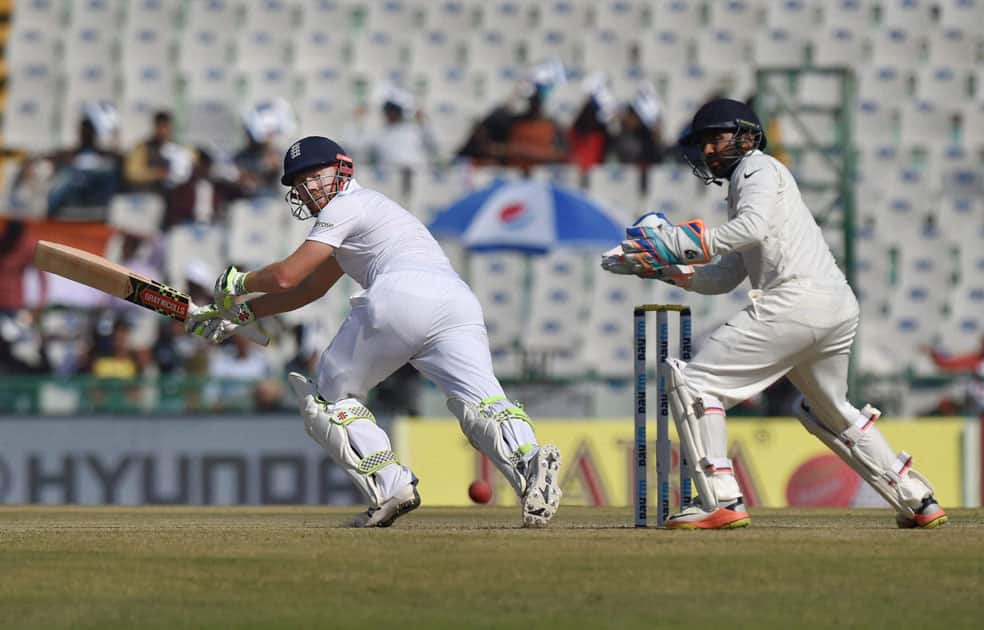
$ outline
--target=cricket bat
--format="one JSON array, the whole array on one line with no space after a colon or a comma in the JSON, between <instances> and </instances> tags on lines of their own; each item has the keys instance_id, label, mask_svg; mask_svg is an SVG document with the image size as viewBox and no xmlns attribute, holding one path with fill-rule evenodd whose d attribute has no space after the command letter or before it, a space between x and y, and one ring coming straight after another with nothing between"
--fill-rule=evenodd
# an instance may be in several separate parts
<instances>
[{"instance_id":1,"label":"cricket bat","mask_svg":"<svg viewBox=\"0 0 984 630\"><path fill-rule=\"evenodd\" d=\"M179 321L185 321L189 310L195 307L188 295L153 279L146 278L123 266L95 254L55 242L40 240L36 244L33 260L37 268L72 280L133 303ZM254 326L241 326L236 332L261 345L267 346L270 339Z\"/></svg>"}]
</instances>

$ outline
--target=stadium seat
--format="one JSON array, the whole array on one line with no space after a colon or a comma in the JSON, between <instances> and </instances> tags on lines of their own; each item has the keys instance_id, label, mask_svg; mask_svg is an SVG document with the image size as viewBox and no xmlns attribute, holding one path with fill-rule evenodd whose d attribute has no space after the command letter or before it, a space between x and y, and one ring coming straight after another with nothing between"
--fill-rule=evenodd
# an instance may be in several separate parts
<instances>
[{"instance_id":1,"label":"stadium seat","mask_svg":"<svg viewBox=\"0 0 984 630\"><path fill-rule=\"evenodd\" d=\"M428 109L430 120L434 121L433 128L434 138L437 144L439 156L444 160L451 160L457 151L464 143L478 119L479 115L467 107L453 100L434 102Z\"/></svg>"},{"instance_id":2,"label":"stadium seat","mask_svg":"<svg viewBox=\"0 0 984 630\"><path fill-rule=\"evenodd\" d=\"M642 15L642 3L631 0L603 0L593 4L594 16L594 28L601 30L611 30L623 34L635 31L643 24Z\"/></svg>"},{"instance_id":3,"label":"stadium seat","mask_svg":"<svg viewBox=\"0 0 984 630\"><path fill-rule=\"evenodd\" d=\"M244 268L255 269L280 258L281 253L282 225L287 220L295 220L285 212L285 207L281 199L270 197L257 197L257 198L238 200L230 203L227 212L225 231L227 238L227 256L229 261Z\"/></svg>"},{"instance_id":4,"label":"stadium seat","mask_svg":"<svg viewBox=\"0 0 984 630\"><path fill-rule=\"evenodd\" d=\"M615 31L604 29L595 29L584 34L581 38L581 52L577 66L583 69L603 68L620 69L630 65L630 50L634 43L629 39Z\"/></svg>"},{"instance_id":5,"label":"stadium seat","mask_svg":"<svg viewBox=\"0 0 984 630\"><path fill-rule=\"evenodd\" d=\"M23 65L12 69L8 79L8 89L4 106L3 129L3 139L5 147L34 152L46 152L56 147L55 126L54 128L56 78L51 67L41 64L35 65Z\"/></svg>"},{"instance_id":6,"label":"stadium seat","mask_svg":"<svg viewBox=\"0 0 984 630\"><path fill-rule=\"evenodd\" d=\"M895 269L900 283L931 286L942 298L949 291L957 272L955 259L949 255L950 246L941 231L933 229L911 229L901 225L898 230L900 247L897 253Z\"/></svg>"},{"instance_id":7,"label":"stadium seat","mask_svg":"<svg viewBox=\"0 0 984 630\"><path fill-rule=\"evenodd\" d=\"M795 115L801 124L794 122L793 114L782 114L775 117L782 132L781 137L783 145L797 147L805 146L812 143L816 143L822 148L832 147L836 144L838 131L835 119L828 113L820 112L802 111Z\"/></svg>"},{"instance_id":8,"label":"stadium seat","mask_svg":"<svg viewBox=\"0 0 984 630\"><path fill-rule=\"evenodd\" d=\"M107 102L115 104L117 100L117 76L113 73L111 68L104 65L93 65L93 66L70 68L66 78L66 86L61 108L60 140L63 146L71 146L78 142L78 125L81 119L81 107L86 102Z\"/></svg>"},{"instance_id":9,"label":"stadium seat","mask_svg":"<svg viewBox=\"0 0 984 630\"><path fill-rule=\"evenodd\" d=\"M984 191L984 171L978 158L961 145L945 143L941 140L939 144L931 146L926 152L925 169L932 188L944 191L948 194L956 196L966 196L981 195Z\"/></svg>"},{"instance_id":10,"label":"stadium seat","mask_svg":"<svg viewBox=\"0 0 984 630\"><path fill-rule=\"evenodd\" d=\"M342 71L347 63L349 51L349 43L345 34L306 25L295 36L293 67L300 72L307 72L325 68L330 68Z\"/></svg>"},{"instance_id":11,"label":"stadium seat","mask_svg":"<svg viewBox=\"0 0 984 630\"><path fill-rule=\"evenodd\" d=\"M916 97L922 100L942 105L963 103L969 99L970 87L970 73L950 66L925 66L918 71Z\"/></svg>"},{"instance_id":12,"label":"stadium seat","mask_svg":"<svg viewBox=\"0 0 984 630\"><path fill-rule=\"evenodd\" d=\"M64 62L67 68L115 63L117 42L115 30L109 28L91 27L87 26L82 28L71 28L67 35L64 54Z\"/></svg>"},{"instance_id":13,"label":"stadium seat","mask_svg":"<svg viewBox=\"0 0 984 630\"><path fill-rule=\"evenodd\" d=\"M121 232L146 237L159 235L164 214L164 200L160 195L152 193L128 193L114 195L110 204L108 219L110 225Z\"/></svg>"},{"instance_id":14,"label":"stadium seat","mask_svg":"<svg viewBox=\"0 0 984 630\"><path fill-rule=\"evenodd\" d=\"M196 73L201 67L220 66L228 66L232 56L235 35L227 30L217 30L201 27L195 23L190 27L184 29L181 34L179 52L179 68L186 73ZM197 6L198 2L192 5Z\"/></svg>"},{"instance_id":15,"label":"stadium seat","mask_svg":"<svg viewBox=\"0 0 984 630\"><path fill-rule=\"evenodd\" d=\"M61 33L53 28L40 28L32 26L21 26L15 22L15 26L10 33L7 42L5 57L8 67L13 67L29 64L39 64L50 66L56 64Z\"/></svg>"},{"instance_id":16,"label":"stadium seat","mask_svg":"<svg viewBox=\"0 0 984 630\"><path fill-rule=\"evenodd\" d=\"M601 378L630 378L633 372L633 324L631 314L634 305L650 302L651 283L644 282L635 277L612 274L599 269L593 269L593 280L590 297L590 310L585 327L583 360L589 371Z\"/></svg>"},{"instance_id":17,"label":"stadium seat","mask_svg":"<svg viewBox=\"0 0 984 630\"><path fill-rule=\"evenodd\" d=\"M905 67L897 66L867 65L857 70L857 95L863 101L880 101L886 103L900 103L911 98L913 81L911 71Z\"/></svg>"},{"instance_id":18,"label":"stadium seat","mask_svg":"<svg viewBox=\"0 0 984 630\"><path fill-rule=\"evenodd\" d=\"M588 18L588 4L583 2L568 0L551 0L544 2L538 3L536 7L538 12L537 26L541 29L553 29L571 33L584 32L587 26Z\"/></svg>"},{"instance_id":19,"label":"stadium seat","mask_svg":"<svg viewBox=\"0 0 984 630\"><path fill-rule=\"evenodd\" d=\"M903 105L901 109L900 142L904 145L911 145L927 147L935 145L941 142L948 142L953 136L955 131L953 123L955 116L955 112L929 101L913 101Z\"/></svg>"},{"instance_id":20,"label":"stadium seat","mask_svg":"<svg viewBox=\"0 0 984 630\"><path fill-rule=\"evenodd\" d=\"M936 225L946 238L955 243L969 243L976 246L977 236L973 226L984 223L984 204L975 196L956 196L948 194L942 197L935 209Z\"/></svg>"},{"instance_id":21,"label":"stadium seat","mask_svg":"<svg viewBox=\"0 0 984 630\"><path fill-rule=\"evenodd\" d=\"M434 219L437 213L465 195L465 189L463 179L464 175L456 169L434 167L413 170L411 174L411 193L407 209L426 225Z\"/></svg>"},{"instance_id":22,"label":"stadium seat","mask_svg":"<svg viewBox=\"0 0 984 630\"><path fill-rule=\"evenodd\" d=\"M925 35L930 31L934 22L933 17L933 2L926 0L880 0L881 14L881 24L883 28L906 30L914 34Z\"/></svg>"},{"instance_id":23,"label":"stadium seat","mask_svg":"<svg viewBox=\"0 0 984 630\"><path fill-rule=\"evenodd\" d=\"M525 308L523 288L527 277L527 260L524 255L513 253L472 253L469 258L468 269L468 281L482 305L490 338L490 343L493 348L513 348L522 335Z\"/></svg>"},{"instance_id":24,"label":"stadium seat","mask_svg":"<svg viewBox=\"0 0 984 630\"><path fill-rule=\"evenodd\" d=\"M510 67L517 63L519 57L518 52L520 46L515 34L494 28L488 28L478 31L466 40L468 65L470 69L488 72L494 71L504 67Z\"/></svg>"},{"instance_id":25,"label":"stadium seat","mask_svg":"<svg viewBox=\"0 0 984 630\"><path fill-rule=\"evenodd\" d=\"M20 0L14 4L12 17L13 31L24 29L39 29L54 32L60 31L64 27L66 16L65 3L59 0Z\"/></svg>"},{"instance_id":26,"label":"stadium seat","mask_svg":"<svg viewBox=\"0 0 984 630\"><path fill-rule=\"evenodd\" d=\"M186 125L186 136L193 139L195 145L220 154L230 154L242 144L243 130L237 104L228 101L210 100L188 101L185 107Z\"/></svg>"},{"instance_id":27,"label":"stadium seat","mask_svg":"<svg viewBox=\"0 0 984 630\"><path fill-rule=\"evenodd\" d=\"M553 352L572 349L581 344L583 337L583 325L586 320L588 304L586 292L580 289L586 284L588 256L577 252L559 251L533 258L529 317L525 320L522 345L527 350L537 352Z\"/></svg>"},{"instance_id":28,"label":"stadium seat","mask_svg":"<svg viewBox=\"0 0 984 630\"><path fill-rule=\"evenodd\" d=\"M546 30L533 30L526 36L525 57L528 64L537 64L548 61L559 60L568 68L575 66L577 58L576 39L575 35L559 30L550 29Z\"/></svg>"},{"instance_id":29,"label":"stadium seat","mask_svg":"<svg viewBox=\"0 0 984 630\"><path fill-rule=\"evenodd\" d=\"M121 61L125 67L138 66L144 66L150 64L170 64L173 57L175 41L175 30L168 28L162 28L152 24L137 24L130 22L125 29L121 44Z\"/></svg>"},{"instance_id":30,"label":"stadium seat","mask_svg":"<svg viewBox=\"0 0 984 630\"><path fill-rule=\"evenodd\" d=\"M238 27L240 23L240 11L243 5L239 0L202 0L200 1L187 3L187 12L185 16L185 30L197 30L228 32L231 26Z\"/></svg>"},{"instance_id":31,"label":"stadium seat","mask_svg":"<svg viewBox=\"0 0 984 630\"><path fill-rule=\"evenodd\" d=\"M408 35L413 32L420 22L417 8L414 3L404 0L383 0L378 2L367 3L366 24L369 29L388 33L395 37Z\"/></svg>"},{"instance_id":32,"label":"stadium seat","mask_svg":"<svg viewBox=\"0 0 984 630\"><path fill-rule=\"evenodd\" d=\"M697 63L708 70L729 69L748 60L751 43L741 31L723 28L704 32L697 40Z\"/></svg>"},{"instance_id":33,"label":"stadium seat","mask_svg":"<svg viewBox=\"0 0 984 630\"><path fill-rule=\"evenodd\" d=\"M967 28L972 25L984 24L984 0L939 0L940 24L943 28L950 29L954 28L959 29Z\"/></svg>"},{"instance_id":34,"label":"stadium seat","mask_svg":"<svg viewBox=\"0 0 984 630\"><path fill-rule=\"evenodd\" d=\"M692 38L683 36L689 31L672 30L669 28L662 28L658 30L643 32L639 39L639 58L641 66L650 68L659 73L668 74L673 68L689 66L696 62L695 45Z\"/></svg>"},{"instance_id":35,"label":"stadium seat","mask_svg":"<svg viewBox=\"0 0 984 630\"><path fill-rule=\"evenodd\" d=\"M928 63L932 66L947 66L959 70L974 70L979 62L979 45L980 35L969 29L969 24L959 28L951 28L933 31L929 40Z\"/></svg>"},{"instance_id":36,"label":"stadium seat","mask_svg":"<svg viewBox=\"0 0 984 630\"><path fill-rule=\"evenodd\" d=\"M595 167L588 173L588 188L590 195L604 205L621 211L630 216L640 216L642 208L641 191L638 168L633 165L606 164Z\"/></svg>"},{"instance_id":37,"label":"stadium seat","mask_svg":"<svg viewBox=\"0 0 984 630\"><path fill-rule=\"evenodd\" d=\"M832 27L828 25L811 37L814 52L813 57L814 65L821 67L832 67L845 66L854 68L862 65L863 57L863 43L859 32L848 28L838 27Z\"/></svg>"},{"instance_id":38,"label":"stadium seat","mask_svg":"<svg viewBox=\"0 0 984 630\"><path fill-rule=\"evenodd\" d=\"M371 81L381 79L400 81L403 72L407 69L409 58L406 41L409 33L403 33L399 39L392 34L382 30L369 30L362 33L354 42L351 68L353 73L364 77Z\"/></svg>"},{"instance_id":39,"label":"stadium seat","mask_svg":"<svg viewBox=\"0 0 984 630\"><path fill-rule=\"evenodd\" d=\"M650 27L656 31L673 31L679 33L695 33L703 27L702 8L701 3L690 0L658 0L655 4L655 8L652 12Z\"/></svg>"},{"instance_id":40,"label":"stadium seat","mask_svg":"<svg viewBox=\"0 0 984 630\"><path fill-rule=\"evenodd\" d=\"M553 87L545 104L545 109L549 116L566 129L574 122L575 118L586 103L588 96L580 82L569 82Z\"/></svg>"},{"instance_id":41,"label":"stadium seat","mask_svg":"<svg viewBox=\"0 0 984 630\"><path fill-rule=\"evenodd\" d=\"M427 3L429 8L425 21L427 28L462 35L474 31L478 15L474 3L460 0L441 0L435 3Z\"/></svg>"},{"instance_id":42,"label":"stadium seat","mask_svg":"<svg viewBox=\"0 0 984 630\"><path fill-rule=\"evenodd\" d=\"M797 101L802 105L810 107L818 107L833 108L840 107L842 99L841 77L836 75L807 73L800 76L797 91Z\"/></svg>"},{"instance_id":43,"label":"stadium seat","mask_svg":"<svg viewBox=\"0 0 984 630\"><path fill-rule=\"evenodd\" d=\"M899 28L876 30L871 36L871 60L874 64L913 67L921 62L925 45L925 39L915 33Z\"/></svg>"},{"instance_id":44,"label":"stadium seat","mask_svg":"<svg viewBox=\"0 0 984 630\"><path fill-rule=\"evenodd\" d=\"M515 0L496 0L482 4L482 29L491 29L517 36L523 36L532 30L531 10L527 3Z\"/></svg>"},{"instance_id":45,"label":"stadium seat","mask_svg":"<svg viewBox=\"0 0 984 630\"><path fill-rule=\"evenodd\" d=\"M279 31L263 26L239 30L236 37L235 54L237 69L246 71L257 70L274 66L284 66L290 54L292 35L291 31Z\"/></svg>"},{"instance_id":46,"label":"stadium seat","mask_svg":"<svg viewBox=\"0 0 984 630\"><path fill-rule=\"evenodd\" d=\"M165 242L165 267L166 283L186 292L188 285L188 267L193 264L200 265L216 277L227 266L224 254L224 231L221 226L198 224L186 224L173 227L167 232Z\"/></svg>"},{"instance_id":47,"label":"stadium seat","mask_svg":"<svg viewBox=\"0 0 984 630\"><path fill-rule=\"evenodd\" d=\"M91 29L115 31L119 25L122 17L124 3L119 0L71 0L69 4L69 21L71 30L86 30Z\"/></svg>"},{"instance_id":48,"label":"stadium seat","mask_svg":"<svg viewBox=\"0 0 984 630\"><path fill-rule=\"evenodd\" d=\"M676 222L687 220L696 214L693 205L697 196L697 187L700 183L693 175L689 166L673 164L666 164L650 167L647 173L646 192L644 207L645 211L652 211L663 212L667 217Z\"/></svg>"},{"instance_id":49,"label":"stadium seat","mask_svg":"<svg viewBox=\"0 0 984 630\"><path fill-rule=\"evenodd\" d=\"M214 101L232 103L237 101L236 77L228 66L217 64L202 64L186 74L186 85L187 101Z\"/></svg>"},{"instance_id":50,"label":"stadium seat","mask_svg":"<svg viewBox=\"0 0 984 630\"><path fill-rule=\"evenodd\" d=\"M899 137L898 126L899 113L897 109L881 103L876 100L860 100L855 107L855 141L857 145L869 144L878 145L897 142Z\"/></svg>"},{"instance_id":51,"label":"stadium seat","mask_svg":"<svg viewBox=\"0 0 984 630\"><path fill-rule=\"evenodd\" d=\"M244 26L245 30L265 29L285 36L293 32L296 22L296 2L281 0L254 0L244 3L245 13L245 19Z\"/></svg>"},{"instance_id":52,"label":"stadium seat","mask_svg":"<svg viewBox=\"0 0 984 630\"><path fill-rule=\"evenodd\" d=\"M757 66L769 68L799 68L805 63L805 39L795 32L780 28L771 28L766 30L759 30L756 34L753 44L752 59Z\"/></svg>"},{"instance_id":53,"label":"stadium seat","mask_svg":"<svg viewBox=\"0 0 984 630\"><path fill-rule=\"evenodd\" d=\"M719 0L721 1L708 3L709 21L709 27L714 30L731 30L737 33L748 34L754 33L764 21L761 9L761 3L757 1L743 0Z\"/></svg>"},{"instance_id":54,"label":"stadium seat","mask_svg":"<svg viewBox=\"0 0 984 630\"><path fill-rule=\"evenodd\" d=\"M344 98L333 98L331 90L314 90L314 95L305 96L297 105L297 112L300 124L299 135L324 135L333 129L337 128L340 120L350 120L353 113L353 103ZM312 92L309 87L308 93Z\"/></svg>"},{"instance_id":55,"label":"stadium seat","mask_svg":"<svg viewBox=\"0 0 984 630\"><path fill-rule=\"evenodd\" d=\"M181 3L176 3L159 0L130 0L126 5L126 12L125 21L128 29L152 28L168 31L174 30L181 11Z\"/></svg>"},{"instance_id":56,"label":"stadium seat","mask_svg":"<svg viewBox=\"0 0 984 630\"><path fill-rule=\"evenodd\" d=\"M459 33L436 29L415 32L411 42L414 74L422 74L426 76L436 68L459 67L463 65L464 59L464 41Z\"/></svg>"},{"instance_id":57,"label":"stadium seat","mask_svg":"<svg viewBox=\"0 0 984 630\"><path fill-rule=\"evenodd\" d=\"M273 66L255 69L245 72L240 75L245 87L245 93L242 102L247 108L259 102L276 98L292 98L298 93L297 86L297 76L279 64Z\"/></svg>"},{"instance_id":58,"label":"stadium seat","mask_svg":"<svg viewBox=\"0 0 984 630\"><path fill-rule=\"evenodd\" d=\"M977 310L958 308L952 309L941 323L938 347L949 354L961 354L974 352L979 350L984 333L984 317L982 317L984 302L977 305Z\"/></svg>"},{"instance_id":59,"label":"stadium seat","mask_svg":"<svg viewBox=\"0 0 984 630\"><path fill-rule=\"evenodd\" d=\"M804 34L813 30L818 26L817 4L806 0L768 0L765 25L770 29L777 29L796 34Z\"/></svg>"}]
</instances>

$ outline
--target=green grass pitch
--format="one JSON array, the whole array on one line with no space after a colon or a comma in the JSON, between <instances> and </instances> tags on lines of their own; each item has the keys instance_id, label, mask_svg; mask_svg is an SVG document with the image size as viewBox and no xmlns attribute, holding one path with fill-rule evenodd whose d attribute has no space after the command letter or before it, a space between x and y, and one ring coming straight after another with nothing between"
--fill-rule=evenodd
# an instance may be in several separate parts
<instances>
[{"instance_id":1,"label":"green grass pitch","mask_svg":"<svg viewBox=\"0 0 984 630\"><path fill-rule=\"evenodd\" d=\"M952 510L950 524L933 531L898 531L888 510L752 510L752 527L733 531L634 530L628 509L563 508L549 530L519 529L517 510L502 508L422 508L387 530L352 530L344 526L353 509L307 507L157 508L0 506L0 627L33 628L648 628L980 628L984 587L984 510Z\"/></svg>"}]
</instances>

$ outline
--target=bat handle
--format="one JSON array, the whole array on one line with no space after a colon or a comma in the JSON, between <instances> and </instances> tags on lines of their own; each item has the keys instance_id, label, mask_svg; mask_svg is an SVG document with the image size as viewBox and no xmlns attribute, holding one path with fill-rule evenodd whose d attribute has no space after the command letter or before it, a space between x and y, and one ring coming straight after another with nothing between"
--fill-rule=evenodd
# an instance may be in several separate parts
<instances>
[{"instance_id":1,"label":"bat handle","mask_svg":"<svg viewBox=\"0 0 984 630\"><path fill-rule=\"evenodd\" d=\"M267 346L271 339L263 333L257 326L250 324L252 325L241 326L236 329L235 334L244 336L251 341L262 346Z\"/></svg>"}]
</instances>

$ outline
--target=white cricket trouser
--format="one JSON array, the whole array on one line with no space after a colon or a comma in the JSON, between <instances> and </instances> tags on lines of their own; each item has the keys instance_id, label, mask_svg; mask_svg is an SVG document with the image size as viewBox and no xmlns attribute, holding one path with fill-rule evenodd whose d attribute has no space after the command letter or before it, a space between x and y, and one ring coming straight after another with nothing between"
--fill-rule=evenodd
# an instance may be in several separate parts
<instances>
[{"instance_id":1,"label":"white cricket trouser","mask_svg":"<svg viewBox=\"0 0 984 630\"><path fill-rule=\"evenodd\" d=\"M330 401L352 396L365 402L369 390L406 363L410 363L440 388L447 398L457 398L476 405L487 398L505 395L494 373L486 329L480 304L467 285L457 277L417 271L402 271L379 275L369 289L351 299L352 310L320 360L317 378L319 393Z\"/></svg>"},{"instance_id":2,"label":"white cricket trouser","mask_svg":"<svg viewBox=\"0 0 984 630\"><path fill-rule=\"evenodd\" d=\"M858 417L859 411L847 399L849 353L858 327L859 309L855 296L848 286L820 287L793 281L768 291L750 291L751 304L714 332L684 370L688 385L699 392L719 398L726 409L759 393L786 374L818 414L832 422L842 418L845 425L833 429L844 429Z\"/></svg>"}]
</instances>

